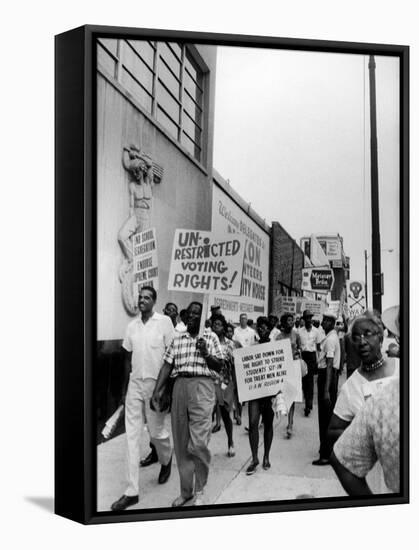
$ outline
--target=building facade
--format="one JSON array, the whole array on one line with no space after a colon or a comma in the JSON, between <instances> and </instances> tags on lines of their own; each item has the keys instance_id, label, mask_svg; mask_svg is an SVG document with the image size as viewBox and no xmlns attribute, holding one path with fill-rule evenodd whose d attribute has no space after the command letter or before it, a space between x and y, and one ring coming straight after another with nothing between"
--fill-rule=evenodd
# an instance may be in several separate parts
<instances>
[{"instance_id":1,"label":"building facade","mask_svg":"<svg viewBox=\"0 0 419 550\"><path fill-rule=\"evenodd\" d=\"M350 258L344 254L343 239L339 234L332 234L328 235L320 234L316 234L315 236L322 249L333 272L334 278L334 283L330 293L330 299L334 301L342 299L342 293L346 294L346 282L350 277ZM306 256L311 260L310 240L310 236L301 237L300 244L301 248Z\"/></svg>"}]
</instances>

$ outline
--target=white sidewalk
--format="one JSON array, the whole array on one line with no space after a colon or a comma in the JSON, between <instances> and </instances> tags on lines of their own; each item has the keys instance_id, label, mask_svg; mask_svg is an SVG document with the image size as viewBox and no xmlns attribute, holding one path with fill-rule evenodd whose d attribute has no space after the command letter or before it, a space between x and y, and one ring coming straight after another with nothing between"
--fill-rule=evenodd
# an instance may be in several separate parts
<instances>
[{"instance_id":1,"label":"white sidewalk","mask_svg":"<svg viewBox=\"0 0 419 550\"><path fill-rule=\"evenodd\" d=\"M318 436L317 407L315 404L309 417L304 417L302 404L297 403L294 420L294 436L289 440L285 438L286 417L279 422L275 420L273 441L270 455L271 469L265 472L260 465L255 475L246 476L245 471L251 457L247 432L243 429L247 424L247 406L244 407L242 425L238 426L234 423L233 432L236 454L234 458L227 458L227 440L224 427L211 438L210 447L212 454L212 463L206 493L207 504L241 503L261 501L346 496L330 466L312 466L312 460L318 458L319 441ZM98 511L109 511L111 504L123 494L125 487L124 475L125 455L125 433L98 446ZM129 509L138 509L168 507L179 492L179 478L174 457L171 477L165 485L158 485L157 480L160 469L159 463L140 469L140 499L138 504ZM149 451L147 434L145 433L142 456L146 456ZM260 463L263 455L263 429L260 428Z\"/></svg>"}]
</instances>

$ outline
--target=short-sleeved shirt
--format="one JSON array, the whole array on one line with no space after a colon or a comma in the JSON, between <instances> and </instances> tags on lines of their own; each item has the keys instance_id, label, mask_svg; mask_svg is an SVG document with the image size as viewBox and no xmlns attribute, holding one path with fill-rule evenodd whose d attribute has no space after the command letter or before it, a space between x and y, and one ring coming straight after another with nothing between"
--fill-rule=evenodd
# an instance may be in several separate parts
<instances>
[{"instance_id":1,"label":"short-sleeved shirt","mask_svg":"<svg viewBox=\"0 0 419 550\"><path fill-rule=\"evenodd\" d=\"M187 331L187 328L184 322L182 321L181 321L177 323L175 329L177 332L182 333Z\"/></svg>"},{"instance_id":2,"label":"short-sleeved shirt","mask_svg":"<svg viewBox=\"0 0 419 550\"><path fill-rule=\"evenodd\" d=\"M315 352L317 349L317 344L321 344L321 337L319 331L316 327L312 326L309 332L304 325L298 331L300 337L301 343L301 347L302 351L307 352Z\"/></svg>"},{"instance_id":3,"label":"short-sleeved shirt","mask_svg":"<svg viewBox=\"0 0 419 550\"><path fill-rule=\"evenodd\" d=\"M327 364L327 359L332 357L333 361L333 367L338 370L340 367L341 347L340 346L339 338L335 330L331 330L324 338L320 345L320 353L318 363L318 368L322 369L326 368Z\"/></svg>"},{"instance_id":4,"label":"short-sleeved shirt","mask_svg":"<svg viewBox=\"0 0 419 550\"><path fill-rule=\"evenodd\" d=\"M243 329L240 326L235 328L233 336L233 340L239 343L242 347L246 347L257 343L258 339L256 332L251 328L249 326Z\"/></svg>"},{"instance_id":5,"label":"short-sleeved shirt","mask_svg":"<svg viewBox=\"0 0 419 550\"><path fill-rule=\"evenodd\" d=\"M278 337L281 333L280 329L279 329L276 327L274 327L271 331L269 335L270 341L274 341L274 340L278 339Z\"/></svg>"},{"instance_id":6,"label":"short-sleeved shirt","mask_svg":"<svg viewBox=\"0 0 419 550\"><path fill-rule=\"evenodd\" d=\"M363 479L377 461L381 464L386 485L392 492L399 492L400 480L400 426L399 383L398 379L392 378L392 380L367 401L356 416L351 424L344 432L334 445L334 454L342 465L354 475Z\"/></svg>"},{"instance_id":7,"label":"short-sleeved shirt","mask_svg":"<svg viewBox=\"0 0 419 550\"><path fill-rule=\"evenodd\" d=\"M300 346L300 338L298 332L298 331L293 328L290 333L286 333L281 331L279 333L275 339L276 340L290 339L291 340L291 344L293 356L294 359Z\"/></svg>"},{"instance_id":8,"label":"short-sleeved shirt","mask_svg":"<svg viewBox=\"0 0 419 550\"><path fill-rule=\"evenodd\" d=\"M394 364L394 373L390 376L371 381L369 381L357 370L353 373L341 387L333 413L344 421L350 422L362 407L367 399L372 396L380 389L394 379L399 379L399 361L393 358Z\"/></svg>"},{"instance_id":9,"label":"short-sleeved shirt","mask_svg":"<svg viewBox=\"0 0 419 550\"><path fill-rule=\"evenodd\" d=\"M216 378L218 373L210 369L207 365L206 361L196 347L198 336L193 337L187 331L176 335L171 344L165 352L163 359L173 366L170 376L174 378L180 375L193 377L194 376L204 376ZM203 337L206 342L209 354L219 359L223 358L222 352L218 338L212 331L204 332Z\"/></svg>"},{"instance_id":10,"label":"short-sleeved shirt","mask_svg":"<svg viewBox=\"0 0 419 550\"><path fill-rule=\"evenodd\" d=\"M235 347L233 341L226 338L224 338L224 343L220 342L220 347L223 355L224 365L219 374L220 380L227 384L231 381L233 374L233 369L234 361L233 354Z\"/></svg>"},{"instance_id":11,"label":"short-sleeved shirt","mask_svg":"<svg viewBox=\"0 0 419 550\"><path fill-rule=\"evenodd\" d=\"M132 352L132 368L131 377L142 379L151 378L156 380L163 363L163 355L173 339L175 332L173 325L169 317L155 312L144 325L140 315L127 326L125 337L122 345L127 352Z\"/></svg>"}]
</instances>

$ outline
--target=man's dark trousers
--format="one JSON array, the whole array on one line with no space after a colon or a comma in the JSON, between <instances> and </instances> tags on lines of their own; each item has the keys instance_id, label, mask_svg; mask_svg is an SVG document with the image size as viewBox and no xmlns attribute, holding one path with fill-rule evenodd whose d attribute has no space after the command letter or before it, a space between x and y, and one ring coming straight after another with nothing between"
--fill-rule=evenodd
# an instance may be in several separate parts
<instances>
[{"instance_id":1,"label":"man's dark trousers","mask_svg":"<svg viewBox=\"0 0 419 550\"><path fill-rule=\"evenodd\" d=\"M330 398L330 402L325 401L324 397L326 382L326 377L327 369L323 368L318 370L318 378L317 382L318 388L318 414L319 428L320 448L319 453L321 459L329 459L332 450L330 447L327 436L328 428L333 412L337 397L336 387L336 383L338 380L338 369L332 368L329 390Z\"/></svg>"},{"instance_id":2,"label":"man's dark trousers","mask_svg":"<svg viewBox=\"0 0 419 550\"><path fill-rule=\"evenodd\" d=\"M302 351L302 359L306 362L308 370L307 374L302 379L303 392L304 396L305 404L305 408L306 412L312 411L313 403L314 377L317 371L317 356L315 352Z\"/></svg>"}]
</instances>

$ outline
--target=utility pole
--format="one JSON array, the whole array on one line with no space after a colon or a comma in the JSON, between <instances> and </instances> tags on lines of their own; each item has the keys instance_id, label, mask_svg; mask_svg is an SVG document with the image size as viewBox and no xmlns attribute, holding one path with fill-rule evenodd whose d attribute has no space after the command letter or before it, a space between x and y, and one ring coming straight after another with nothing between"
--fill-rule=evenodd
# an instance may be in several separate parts
<instances>
[{"instance_id":1,"label":"utility pole","mask_svg":"<svg viewBox=\"0 0 419 550\"><path fill-rule=\"evenodd\" d=\"M371 203L372 225L372 244L371 248L372 262L372 296L373 308L377 310L381 313L382 307L382 300L381 302L382 290L381 257L381 253L379 215L379 198L378 175L377 135L376 104L376 93L375 70L376 66L374 56L370 55L368 64L369 72L370 110L370 134L371 170Z\"/></svg>"},{"instance_id":2,"label":"utility pole","mask_svg":"<svg viewBox=\"0 0 419 550\"><path fill-rule=\"evenodd\" d=\"M367 280L368 276L367 263L368 258L367 254L367 250L364 250L364 257L365 277L365 284L364 282L365 288L366 308L367 310L368 308L368 285Z\"/></svg>"}]
</instances>

